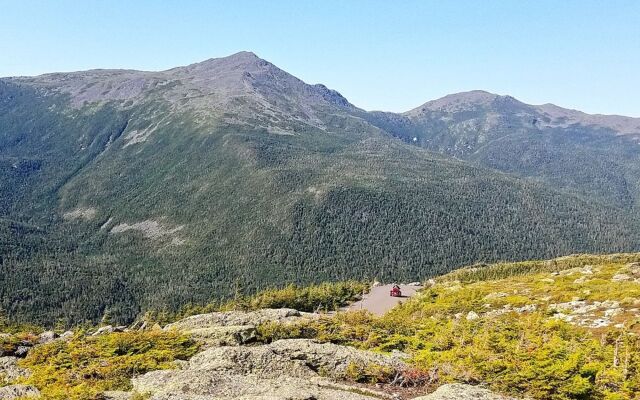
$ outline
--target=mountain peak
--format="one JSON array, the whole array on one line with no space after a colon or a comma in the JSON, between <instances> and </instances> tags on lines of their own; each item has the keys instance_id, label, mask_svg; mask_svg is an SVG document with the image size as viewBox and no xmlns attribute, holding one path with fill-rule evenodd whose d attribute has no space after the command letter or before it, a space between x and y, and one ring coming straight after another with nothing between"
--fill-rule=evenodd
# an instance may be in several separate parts
<instances>
[{"instance_id":1,"label":"mountain peak","mask_svg":"<svg viewBox=\"0 0 640 400\"><path fill-rule=\"evenodd\" d=\"M274 65L265 60L258 57L255 53L247 51L243 51L224 57L212 58L185 66L178 67L170 69L164 72L171 73L181 72L188 73L194 73L211 70L222 72L226 70L243 69L250 69L256 67L260 67L271 66L276 69Z\"/></svg>"},{"instance_id":2,"label":"mountain peak","mask_svg":"<svg viewBox=\"0 0 640 400\"><path fill-rule=\"evenodd\" d=\"M192 65L212 64L221 63L248 64L263 61L261 62L266 62L266 61L257 56L255 53L247 51L241 51L227 56L207 59L207 60L193 64Z\"/></svg>"},{"instance_id":3,"label":"mountain peak","mask_svg":"<svg viewBox=\"0 0 640 400\"><path fill-rule=\"evenodd\" d=\"M438 99L430 101L414 109L407 112L408 115L412 115L435 111L440 112L453 112L466 111L480 107L485 108L487 107L511 105L524 105L520 102L511 96L504 96L481 90L471 90L473 91L462 92L448 95Z\"/></svg>"}]
</instances>

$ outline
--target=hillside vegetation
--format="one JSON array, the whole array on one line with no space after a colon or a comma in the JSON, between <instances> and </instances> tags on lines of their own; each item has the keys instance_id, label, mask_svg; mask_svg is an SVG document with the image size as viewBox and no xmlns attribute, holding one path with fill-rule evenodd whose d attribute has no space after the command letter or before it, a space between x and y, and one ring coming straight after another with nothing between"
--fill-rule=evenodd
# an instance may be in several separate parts
<instances>
[{"instance_id":1,"label":"hillside vegetation","mask_svg":"<svg viewBox=\"0 0 640 400\"><path fill-rule=\"evenodd\" d=\"M334 317L295 325L266 324L261 328L264 340L294 337L309 337L384 352L399 351L407 353L416 369L413 375L418 381L431 384L454 381L472 383L486 383L494 390L519 397L528 396L535 399L633 399L640 395L640 323L640 254L623 254L608 256L575 256L547 261L502 264L464 269L440 278L421 294L379 318L360 312L341 314ZM376 377L356 369L354 379L368 380Z\"/></svg>"},{"instance_id":2,"label":"hillside vegetation","mask_svg":"<svg viewBox=\"0 0 640 400\"><path fill-rule=\"evenodd\" d=\"M544 261L505 263L464 268L430 281L420 294L379 318L362 311L294 319L287 322L266 322L258 327L255 345L271 343L279 339L309 338L407 358L409 365L399 373L377 364L351 364L345 370L342 379L367 385L377 382L379 388L425 392L450 381L488 385L492 390L521 398L565 400L574 399L635 399L640 393L640 300L640 254L615 254L611 255L579 255ZM179 331L158 329L89 335L95 328L85 327L69 337L33 347L19 365L33 372L17 381L38 387L43 399L94 399L104 390L131 390L131 378L154 370L172 368L199 351L200 342ZM266 291L253 297L210 305L208 309L186 308L181 315L164 315L164 322L155 315L147 315L148 327L157 320L164 324L197 312L235 309L252 310L262 307L293 307L316 309L322 304L342 304L357 297L362 284L344 283ZM1 339L3 351L11 353L21 343L38 341L34 328L3 325L0 330L14 333Z\"/></svg>"}]
</instances>

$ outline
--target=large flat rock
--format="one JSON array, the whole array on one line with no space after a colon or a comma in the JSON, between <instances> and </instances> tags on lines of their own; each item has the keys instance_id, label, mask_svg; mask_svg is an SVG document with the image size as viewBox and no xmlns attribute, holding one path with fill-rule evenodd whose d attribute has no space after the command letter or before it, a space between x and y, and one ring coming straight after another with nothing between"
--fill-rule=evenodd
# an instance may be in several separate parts
<instances>
[{"instance_id":1,"label":"large flat rock","mask_svg":"<svg viewBox=\"0 0 640 400\"><path fill-rule=\"evenodd\" d=\"M150 392L153 400L178 400L248 399L329 400L335 399L360 400L384 397L384 394L364 391L357 388L331 381L332 378L338 380L343 377L349 365L359 365L364 366L373 364L385 366L391 369L398 369L404 366L403 362L383 355L332 344L324 344L304 339L280 340L265 346L231 346L211 348L194 356L183 369L158 371L148 373L133 379L134 390L141 393Z\"/></svg>"}]
</instances>

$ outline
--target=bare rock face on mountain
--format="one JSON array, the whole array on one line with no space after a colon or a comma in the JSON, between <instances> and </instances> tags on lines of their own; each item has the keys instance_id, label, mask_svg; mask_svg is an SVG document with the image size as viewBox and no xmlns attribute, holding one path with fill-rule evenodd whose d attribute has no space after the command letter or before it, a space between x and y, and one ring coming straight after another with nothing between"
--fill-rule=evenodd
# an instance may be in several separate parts
<instances>
[{"instance_id":1,"label":"bare rock face on mountain","mask_svg":"<svg viewBox=\"0 0 640 400\"><path fill-rule=\"evenodd\" d=\"M227 57L211 59L197 63L164 71L96 70L68 73L55 73L32 78L13 78L19 81L39 88L69 95L73 104L77 107L108 102L120 102L122 107L131 107L149 101L149 91L155 94L152 100L166 102L173 111L190 111L196 113L201 121L217 118L231 124L247 124L276 133L293 133L304 125L325 129L322 113L337 109L356 110L343 96L321 84L310 85L250 52L240 52ZM158 126L165 118L157 114L154 125Z\"/></svg>"}]
</instances>

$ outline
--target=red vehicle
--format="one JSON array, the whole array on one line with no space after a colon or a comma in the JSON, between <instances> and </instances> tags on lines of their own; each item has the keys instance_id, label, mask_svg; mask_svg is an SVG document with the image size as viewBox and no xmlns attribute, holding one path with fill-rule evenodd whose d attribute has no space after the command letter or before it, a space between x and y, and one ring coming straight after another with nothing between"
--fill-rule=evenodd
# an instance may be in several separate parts
<instances>
[{"instance_id":1,"label":"red vehicle","mask_svg":"<svg viewBox=\"0 0 640 400\"><path fill-rule=\"evenodd\" d=\"M393 297L402 297L401 289L400 289L399 285L395 284L397 285L393 285L392 289L390 291L390 296Z\"/></svg>"}]
</instances>

